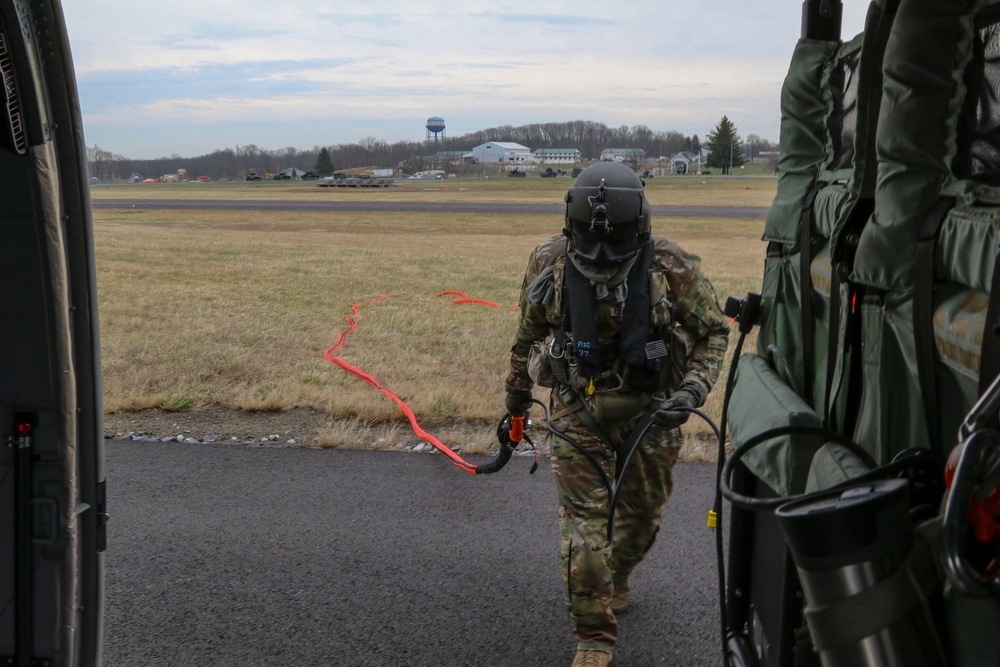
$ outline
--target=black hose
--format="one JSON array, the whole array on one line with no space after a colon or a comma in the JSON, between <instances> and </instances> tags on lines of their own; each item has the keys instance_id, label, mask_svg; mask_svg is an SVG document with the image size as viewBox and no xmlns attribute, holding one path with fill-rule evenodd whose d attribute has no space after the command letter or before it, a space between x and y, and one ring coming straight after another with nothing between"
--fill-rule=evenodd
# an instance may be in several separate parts
<instances>
[{"instance_id":1,"label":"black hose","mask_svg":"<svg viewBox=\"0 0 1000 667\"><path fill-rule=\"evenodd\" d=\"M735 449L733 453L724 463L719 484L720 491L731 503L739 507L757 511L774 509L790 500L802 498L809 494L767 499L754 498L735 492L729 484L735 465L752 449L769 440L786 435L797 434L819 436L842 445L861 459L871 470L863 475L848 480L830 488L837 488L882 478L886 475L913 467L914 463L909 459L892 463L879 467L868 453L850 439L836 431L825 427L804 425L791 425L769 429L754 436Z\"/></svg>"},{"instance_id":2,"label":"black hose","mask_svg":"<svg viewBox=\"0 0 1000 667\"><path fill-rule=\"evenodd\" d=\"M624 482L627 470L631 463L633 457L646 433L652 428L657 428L655 422L649 421L637 435L626 456L619 470L618 479L614 486L610 501L608 520L608 544L612 542L615 530L616 519L615 515L620 490ZM707 414L696 408L681 406L670 408L679 412L688 412L699 416L711 427L717 438L722 437L719 427Z\"/></svg>"},{"instance_id":3,"label":"black hose","mask_svg":"<svg viewBox=\"0 0 1000 667\"><path fill-rule=\"evenodd\" d=\"M616 526L616 509L620 490L625 479L625 474L631 462L633 457L646 433L654 426L654 422L650 421L643 426L634 439L619 470L617 480L609 497L609 506L606 533L608 544L612 544ZM683 410L678 407L678 411Z\"/></svg>"},{"instance_id":4,"label":"black hose","mask_svg":"<svg viewBox=\"0 0 1000 667\"><path fill-rule=\"evenodd\" d=\"M495 473L502 469L509 461L513 453L514 449L507 445L501 444L499 451L494 459L485 463L477 464L474 468L475 474L482 475Z\"/></svg>"},{"instance_id":5,"label":"black hose","mask_svg":"<svg viewBox=\"0 0 1000 667\"><path fill-rule=\"evenodd\" d=\"M496 432L500 447L496 456L490 461L472 466L471 470L477 475L494 474L505 467L519 443L513 442L510 438L510 422L511 416L508 412L498 424ZM537 468L537 459L528 474L533 474ZM534 443L525 435L525 440L534 447ZM534 402L540 402L533 399Z\"/></svg>"},{"instance_id":6,"label":"black hose","mask_svg":"<svg viewBox=\"0 0 1000 667\"><path fill-rule=\"evenodd\" d=\"M531 402L538 404L544 411L547 430L558 437L570 443L570 445L585 455L598 471L610 498L614 495L614 485L601 464L594 456L594 455L572 438L565 433L555 428L552 424L551 413L547 405L538 399L532 398Z\"/></svg>"}]
</instances>

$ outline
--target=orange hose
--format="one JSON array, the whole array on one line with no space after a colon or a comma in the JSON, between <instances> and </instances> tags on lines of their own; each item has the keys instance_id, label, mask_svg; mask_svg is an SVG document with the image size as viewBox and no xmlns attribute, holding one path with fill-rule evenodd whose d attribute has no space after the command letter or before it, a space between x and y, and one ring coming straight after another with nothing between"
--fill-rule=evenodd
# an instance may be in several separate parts
<instances>
[{"instance_id":1,"label":"orange hose","mask_svg":"<svg viewBox=\"0 0 1000 667\"><path fill-rule=\"evenodd\" d=\"M375 388L388 398L397 404L410 423L412 429L416 435L433 446L448 457L452 463L471 474L477 474L475 464L470 464L435 437L424 430L419 424L414 413L404 401L387 389L373 376L350 364L336 354L344 344L348 335L354 332L358 324L357 317L362 306L369 305L390 298L404 295L401 293L380 296L365 302L353 304L351 308L352 316L345 318L349 325L347 330L339 334L337 343L323 353L324 358ZM469 299L465 294L455 291L447 291L437 295L460 295L460 299L452 301L452 303L464 302L477 303L499 308L496 304L476 299ZM520 442L519 438L513 442Z\"/></svg>"},{"instance_id":2,"label":"orange hose","mask_svg":"<svg viewBox=\"0 0 1000 667\"><path fill-rule=\"evenodd\" d=\"M497 308L501 307L498 304L480 299L468 298L459 298L461 299L456 299L451 302L453 304L462 304L469 303L485 305L493 308Z\"/></svg>"}]
</instances>

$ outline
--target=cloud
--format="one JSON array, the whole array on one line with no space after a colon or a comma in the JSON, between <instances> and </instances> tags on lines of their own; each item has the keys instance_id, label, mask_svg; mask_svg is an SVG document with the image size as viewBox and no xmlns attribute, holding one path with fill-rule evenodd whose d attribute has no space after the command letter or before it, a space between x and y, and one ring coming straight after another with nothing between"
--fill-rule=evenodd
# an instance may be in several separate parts
<instances>
[{"instance_id":1,"label":"cloud","mask_svg":"<svg viewBox=\"0 0 1000 667\"><path fill-rule=\"evenodd\" d=\"M337 12L300 0L214 0L210 3L156 3L140 0L125 5L110 0L64 3L73 50L87 139L117 153L138 157L170 154L206 141L196 152L209 152L238 135L241 143L272 145L344 143L375 135L388 141L423 139L423 121L432 114L446 117L451 135L502 125L582 119L704 134L726 112L741 130L777 140L779 91L799 29L799 4L781 0L742 0L738 4L579 0L571 5L540 4L536 7L511 0L441 0L429 12L411 2L376 0L339 6ZM845 36L857 31L865 10L859 3L845 7Z\"/></svg>"},{"instance_id":2,"label":"cloud","mask_svg":"<svg viewBox=\"0 0 1000 667\"><path fill-rule=\"evenodd\" d=\"M543 14L484 12L471 14L470 18L481 19L500 23L523 24L532 24L549 28L553 27L561 29L595 26L607 26L619 24L618 20L612 19L565 14Z\"/></svg>"}]
</instances>

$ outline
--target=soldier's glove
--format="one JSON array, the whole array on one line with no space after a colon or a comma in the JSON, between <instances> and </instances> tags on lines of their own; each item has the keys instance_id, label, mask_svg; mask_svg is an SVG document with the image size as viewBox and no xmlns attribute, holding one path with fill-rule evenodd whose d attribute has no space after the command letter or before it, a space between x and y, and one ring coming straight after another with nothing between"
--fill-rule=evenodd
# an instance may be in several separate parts
<instances>
[{"instance_id":1,"label":"soldier's glove","mask_svg":"<svg viewBox=\"0 0 1000 667\"><path fill-rule=\"evenodd\" d=\"M702 403L701 394L695 388L682 386L663 402L652 417L654 424L660 428L675 429L687 421L691 413L687 410L680 410L676 408L698 408Z\"/></svg>"},{"instance_id":2,"label":"soldier's glove","mask_svg":"<svg viewBox=\"0 0 1000 667\"><path fill-rule=\"evenodd\" d=\"M521 417L526 416L531 405L532 393L530 390L520 389L512 387L508 384L506 387L506 397L505 404L507 412L513 417Z\"/></svg>"}]
</instances>

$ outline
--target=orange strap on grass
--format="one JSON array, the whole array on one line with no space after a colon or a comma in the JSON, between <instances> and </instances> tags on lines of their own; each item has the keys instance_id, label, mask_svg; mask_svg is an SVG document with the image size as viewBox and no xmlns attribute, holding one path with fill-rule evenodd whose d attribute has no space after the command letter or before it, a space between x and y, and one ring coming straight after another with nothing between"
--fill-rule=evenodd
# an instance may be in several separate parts
<instances>
[{"instance_id":1,"label":"orange strap on grass","mask_svg":"<svg viewBox=\"0 0 1000 667\"><path fill-rule=\"evenodd\" d=\"M404 401L387 389L375 378L335 355L344 344L347 336L356 329L358 323L356 319L362 306L369 305L390 298L403 295L398 293L380 296L369 301L355 304L351 306L352 316L345 318L349 325L348 329L340 334L336 345L324 352L324 358L340 367L378 390L384 395L398 405L411 424L412 429L416 435L433 446L448 457L450 461L458 467L472 474L477 474L476 466L466 461L435 437L424 430L418 423L414 413ZM470 299L460 292L448 291L438 295L450 294L461 295L461 298L451 303L481 302ZM480 303L496 307L500 306L484 301Z\"/></svg>"},{"instance_id":2,"label":"orange strap on grass","mask_svg":"<svg viewBox=\"0 0 1000 667\"><path fill-rule=\"evenodd\" d=\"M435 295L439 297L447 295L452 295L460 297L451 301L452 304L463 304L470 303L484 305L498 309L501 307L496 303L480 299L469 298L466 294L455 290L448 290Z\"/></svg>"}]
</instances>

